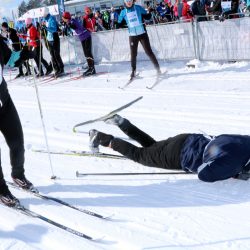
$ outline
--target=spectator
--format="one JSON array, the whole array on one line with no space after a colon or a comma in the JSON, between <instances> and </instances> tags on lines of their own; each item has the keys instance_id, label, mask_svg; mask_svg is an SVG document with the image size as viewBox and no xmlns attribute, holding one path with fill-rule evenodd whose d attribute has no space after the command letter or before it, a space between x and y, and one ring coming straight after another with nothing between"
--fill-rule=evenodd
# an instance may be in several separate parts
<instances>
[{"instance_id":1,"label":"spectator","mask_svg":"<svg viewBox=\"0 0 250 250\"><path fill-rule=\"evenodd\" d=\"M119 15L118 14L115 10L113 6L111 9L110 18L110 27L111 29L115 29L117 28L117 24Z\"/></svg>"},{"instance_id":2,"label":"spectator","mask_svg":"<svg viewBox=\"0 0 250 250\"><path fill-rule=\"evenodd\" d=\"M207 21L205 6L205 2L202 0L195 0L192 5L191 7L193 15L195 16L198 22L203 21Z\"/></svg>"},{"instance_id":3,"label":"spectator","mask_svg":"<svg viewBox=\"0 0 250 250\"><path fill-rule=\"evenodd\" d=\"M17 52L22 50L23 46L17 34L17 31L14 29L10 28L7 22L3 22L2 25L2 29L5 33L6 31L7 37L10 41L11 39L12 45L12 49ZM25 66L27 71L26 72L25 74L26 76L31 75L31 70L30 72L29 64L26 62L24 62L24 66ZM15 77L18 78L24 76L22 65L20 65L19 68L19 74Z\"/></svg>"},{"instance_id":4,"label":"spectator","mask_svg":"<svg viewBox=\"0 0 250 250\"><path fill-rule=\"evenodd\" d=\"M103 27L102 13L101 15L100 11L96 11L95 13L96 25L96 31L102 31L106 29Z\"/></svg>"},{"instance_id":5,"label":"spectator","mask_svg":"<svg viewBox=\"0 0 250 250\"><path fill-rule=\"evenodd\" d=\"M216 0L212 1L211 5L212 5L211 7L207 7L206 9L209 14L215 16L214 19L217 20L218 20L220 15L221 15L222 11L221 0Z\"/></svg>"},{"instance_id":6,"label":"spectator","mask_svg":"<svg viewBox=\"0 0 250 250\"><path fill-rule=\"evenodd\" d=\"M106 30L110 30L110 16L108 11L106 10L105 10L102 17L103 23L103 25Z\"/></svg>"},{"instance_id":7,"label":"spectator","mask_svg":"<svg viewBox=\"0 0 250 250\"><path fill-rule=\"evenodd\" d=\"M183 0L182 3L182 13L181 11L182 16L182 20L191 20L193 16L189 5L187 2L187 0Z\"/></svg>"},{"instance_id":8,"label":"spectator","mask_svg":"<svg viewBox=\"0 0 250 250\"><path fill-rule=\"evenodd\" d=\"M229 19L233 18L237 18L238 17L237 15L233 15L233 14L237 14L238 12L239 4L239 0L232 0L231 3L231 10L224 12L223 15L224 18L229 18Z\"/></svg>"},{"instance_id":9,"label":"spectator","mask_svg":"<svg viewBox=\"0 0 250 250\"><path fill-rule=\"evenodd\" d=\"M84 12L85 10L85 15L83 17L83 26L88 30L91 32L95 32L96 20L92 12L91 8L87 7L85 7Z\"/></svg>"}]
</instances>

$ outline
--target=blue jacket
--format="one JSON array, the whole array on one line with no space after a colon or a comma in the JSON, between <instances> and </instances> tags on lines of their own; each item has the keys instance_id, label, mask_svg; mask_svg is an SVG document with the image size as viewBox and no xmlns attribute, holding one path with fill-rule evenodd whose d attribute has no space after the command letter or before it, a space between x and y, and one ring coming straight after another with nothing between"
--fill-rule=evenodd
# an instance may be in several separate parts
<instances>
[{"instance_id":1,"label":"blue jacket","mask_svg":"<svg viewBox=\"0 0 250 250\"><path fill-rule=\"evenodd\" d=\"M118 19L118 23L121 23L124 18L128 26L129 35L131 36L135 36L140 35L146 32L145 28L143 24L142 15L146 15L147 13L145 9L138 5L134 5L130 8L126 8L122 10L120 14ZM130 27L130 24L128 20L127 13L134 12L132 11L136 11L139 21L139 26L134 27Z\"/></svg>"},{"instance_id":2,"label":"blue jacket","mask_svg":"<svg viewBox=\"0 0 250 250\"><path fill-rule=\"evenodd\" d=\"M46 23L47 21L47 28L46 26L47 34L47 39L50 43L50 41L54 41L53 34L54 33L58 31L58 25L56 20L55 17L49 14L48 14L46 18L45 19Z\"/></svg>"}]
</instances>

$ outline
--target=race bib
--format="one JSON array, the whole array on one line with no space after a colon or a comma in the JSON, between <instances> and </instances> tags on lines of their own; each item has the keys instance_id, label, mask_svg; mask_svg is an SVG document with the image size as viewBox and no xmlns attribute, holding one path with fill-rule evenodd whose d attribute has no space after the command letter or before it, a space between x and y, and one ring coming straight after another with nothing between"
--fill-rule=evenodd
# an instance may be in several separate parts
<instances>
[{"instance_id":1,"label":"race bib","mask_svg":"<svg viewBox=\"0 0 250 250\"><path fill-rule=\"evenodd\" d=\"M128 13L127 11L127 16L129 27L132 28L139 26L140 26L140 22L136 11L133 11Z\"/></svg>"}]
</instances>

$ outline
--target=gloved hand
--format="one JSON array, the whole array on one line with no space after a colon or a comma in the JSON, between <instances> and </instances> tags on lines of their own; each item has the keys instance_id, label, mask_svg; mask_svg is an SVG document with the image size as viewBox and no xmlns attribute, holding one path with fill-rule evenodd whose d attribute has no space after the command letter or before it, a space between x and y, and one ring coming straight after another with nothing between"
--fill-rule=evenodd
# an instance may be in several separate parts
<instances>
[{"instance_id":1,"label":"gloved hand","mask_svg":"<svg viewBox=\"0 0 250 250\"><path fill-rule=\"evenodd\" d=\"M222 15L220 16L219 17L219 21L221 22L225 21L225 17Z\"/></svg>"}]
</instances>

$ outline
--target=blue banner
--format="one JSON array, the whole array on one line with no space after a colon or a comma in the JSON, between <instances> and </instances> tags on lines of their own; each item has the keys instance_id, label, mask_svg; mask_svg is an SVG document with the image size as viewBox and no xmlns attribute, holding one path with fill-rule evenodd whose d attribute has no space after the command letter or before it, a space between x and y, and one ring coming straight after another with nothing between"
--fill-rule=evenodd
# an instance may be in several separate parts
<instances>
[{"instance_id":1,"label":"blue banner","mask_svg":"<svg viewBox=\"0 0 250 250\"><path fill-rule=\"evenodd\" d=\"M64 0L57 0L59 14L61 18L64 11L65 11Z\"/></svg>"}]
</instances>

